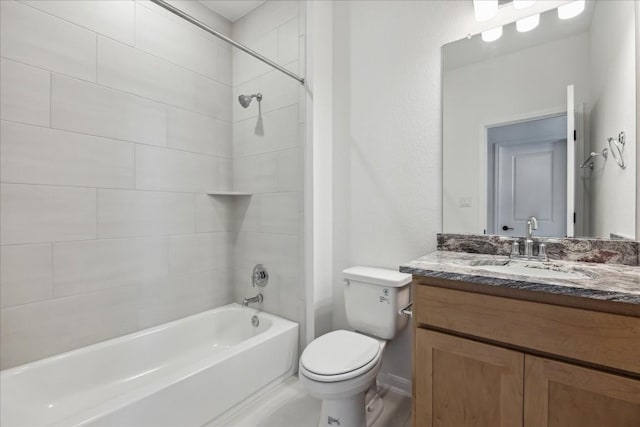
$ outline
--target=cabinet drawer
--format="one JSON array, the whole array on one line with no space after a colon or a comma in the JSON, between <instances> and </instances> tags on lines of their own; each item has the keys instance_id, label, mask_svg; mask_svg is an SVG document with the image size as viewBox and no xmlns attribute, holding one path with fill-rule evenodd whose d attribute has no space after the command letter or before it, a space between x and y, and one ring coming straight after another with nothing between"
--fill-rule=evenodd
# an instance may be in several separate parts
<instances>
[{"instance_id":1,"label":"cabinet drawer","mask_svg":"<svg viewBox=\"0 0 640 427\"><path fill-rule=\"evenodd\" d=\"M467 292L420 284L415 284L414 310L418 326L424 325L460 333L510 345L625 371L638 375L640 371L640 318L527 301Z\"/></svg>"}]
</instances>

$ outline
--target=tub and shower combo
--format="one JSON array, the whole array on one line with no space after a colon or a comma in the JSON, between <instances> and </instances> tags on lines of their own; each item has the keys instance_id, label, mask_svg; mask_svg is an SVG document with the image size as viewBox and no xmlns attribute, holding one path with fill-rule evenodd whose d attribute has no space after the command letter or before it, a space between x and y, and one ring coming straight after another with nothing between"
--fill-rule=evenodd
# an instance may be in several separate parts
<instances>
[{"instance_id":1,"label":"tub and shower combo","mask_svg":"<svg viewBox=\"0 0 640 427\"><path fill-rule=\"evenodd\" d=\"M185 318L4 371L0 375L1 402L0 423L3 427L38 426L199 426L216 419L233 407L269 384L293 375L297 369L298 327L296 323L238 304L231 304Z\"/></svg>"}]
</instances>

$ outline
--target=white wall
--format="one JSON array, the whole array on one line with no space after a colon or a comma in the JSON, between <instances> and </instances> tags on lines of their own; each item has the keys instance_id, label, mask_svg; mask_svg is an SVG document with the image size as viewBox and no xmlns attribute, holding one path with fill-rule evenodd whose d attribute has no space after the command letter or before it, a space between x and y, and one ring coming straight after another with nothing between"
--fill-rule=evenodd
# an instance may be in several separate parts
<instances>
[{"instance_id":1,"label":"white wall","mask_svg":"<svg viewBox=\"0 0 640 427\"><path fill-rule=\"evenodd\" d=\"M238 230L235 242L234 271L235 296L236 302L262 291L264 297L263 310L301 323L300 334L304 338L305 292L302 267L303 191L304 120L304 89L297 81L234 48L233 57L233 126L234 190L254 194L236 201L235 214ZM269 0L233 24L233 38L296 73L304 75L304 57L301 53L304 45L304 4L296 1L277 1ZM254 264L265 264L270 276L269 283L264 289L252 288L251 275ZM253 94L260 92L263 97L260 107L255 100L246 110L236 101L240 94Z\"/></svg>"},{"instance_id":2,"label":"white wall","mask_svg":"<svg viewBox=\"0 0 640 427\"><path fill-rule=\"evenodd\" d=\"M231 165L231 51L224 43L147 2L113 1L1 1L1 85L1 253L0 366L5 368L117 336L233 301L230 260L232 228L229 203L206 195L206 191L231 189ZM196 2L178 2L199 18L229 34L231 24Z\"/></svg>"},{"instance_id":3,"label":"white wall","mask_svg":"<svg viewBox=\"0 0 640 427\"><path fill-rule=\"evenodd\" d=\"M592 105L590 116L591 150L599 151L608 146L607 137L617 137L620 131L624 131L627 139L624 156L628 166L624 169L620 169L611 156L606 162L596 162L596 166L591 173L590 182L591 204L590 235L609 239L611 232L635 238L636 234L635 196L636 188L636 102L634 91L628 89L636 84L635 63L635 50L634 3L627 1L611 1L604 4L596 3L591 29L591 41L590 45Z\"/></svg>"},{"instance_id":4,"label":"white wall","mask_svg":"<svg viewBox=\"0 0 640 427\"><path fill-rule=\"evenodd\" d=\"M486 147L482 132L487 126L501 124L548 114L566 111L567 86L571 84L575 86L577 104L588 102L589 84L589 38L587 32L444 72L443 85L444 100L443 173L443 231L454 233L482 233L487 224L487 164ZM459 200L463 197L471 197L471 207L460 207Z\"/></svg>"},{"instance_id":5,"label":"white wall","mask_svg":"<svg viewBox=\"0 0 640 427\"><path fill-rule=\"evenodd\" d=\"M333 244L334 328L346 328L341 270L351 265L361 264L397 269L399 264L435 250L437 232L441 232L441 91L440 54L442 45L531 12L516 11L510 8L491 21L479 25L473 18L472 2L358 1L340 1L333 4L333 160L331 165L333 178ZM411 353L410 328L387 348L383 372L407 379L411 377ZM544 11L565 2L537 2L535 10Z\"/></svg>"}]
</instances>

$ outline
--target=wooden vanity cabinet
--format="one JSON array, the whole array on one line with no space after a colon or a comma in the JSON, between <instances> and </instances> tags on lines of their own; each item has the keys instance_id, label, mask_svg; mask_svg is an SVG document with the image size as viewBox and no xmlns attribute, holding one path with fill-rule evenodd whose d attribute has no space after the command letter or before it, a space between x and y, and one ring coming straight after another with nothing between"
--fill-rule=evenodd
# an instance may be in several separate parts
<instances>
[{"instance_id":1,"label":"wooden vanity cabinet","mask_svg":"<svg viewBox=\"0 0 640 427\"><path fill-rule=\"evenodd\" d=\"M431 286L426 278L419 278L414 285L413 426L454 427L547 427L640 427L640 317L594 311Z\"/></svg>"}]
</instances>

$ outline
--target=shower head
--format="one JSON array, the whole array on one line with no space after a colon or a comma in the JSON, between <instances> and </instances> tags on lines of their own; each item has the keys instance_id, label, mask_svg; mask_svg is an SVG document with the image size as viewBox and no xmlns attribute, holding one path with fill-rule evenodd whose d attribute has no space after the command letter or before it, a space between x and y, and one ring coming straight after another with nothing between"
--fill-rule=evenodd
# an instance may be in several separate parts
<instances>
[{"instance_id":1,"label":"shower head","mask_svg":"<svg viewBox=\"0 0 640 427\"><path fill-rule=\"evenodd\" d=\"M243 108L248 108L253 98L256 98L258 102L261 102L262 98L262 94L260 93L256 93L258 94L246 95L241 95L237 98L240 104Z\"/></svg>"}]
</instances>

